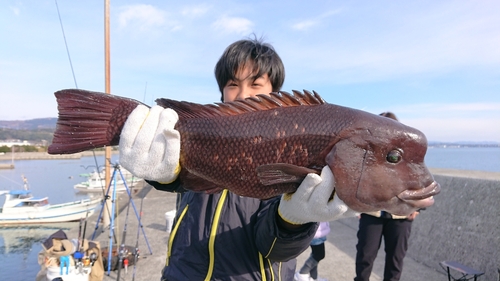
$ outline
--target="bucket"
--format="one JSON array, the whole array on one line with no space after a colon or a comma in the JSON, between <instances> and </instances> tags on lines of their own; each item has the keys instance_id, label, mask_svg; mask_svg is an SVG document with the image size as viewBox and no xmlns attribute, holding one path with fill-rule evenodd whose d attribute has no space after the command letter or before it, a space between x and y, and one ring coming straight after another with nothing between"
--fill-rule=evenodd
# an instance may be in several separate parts
<instances>
[{"instance_id":1,"label":"bucket","mask_svg":"<svg viewBox=\"0 0 500 281\"><path fill-rule=\"evenodd\" d=\"M176 214L176 210L172 210L165 213L166 225L166 230L169 234L171 232L173 224L174 219Z\"/></svg>"}]
</instances>

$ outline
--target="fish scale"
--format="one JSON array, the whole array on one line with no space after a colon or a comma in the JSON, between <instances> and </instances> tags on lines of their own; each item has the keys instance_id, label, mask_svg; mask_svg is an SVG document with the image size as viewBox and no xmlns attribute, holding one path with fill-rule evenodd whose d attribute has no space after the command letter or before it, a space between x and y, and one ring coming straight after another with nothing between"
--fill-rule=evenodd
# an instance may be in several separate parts
<instances>
[{"instance_id":1,"label":"fish scale","mask_svg":"<svg viewBox=\"0 0 500 281\"><path fill-rule=\"evenodd\" d=\"M440 192L440 187L428 170L424 162L428 139L418 130L391 119L355 109L327 103L316 93L293 91L292 95L285 92L263 95L221 104L204 105L167 99L157 99L157 105L175 110L179 117L176 127L181 136L180 165L181 169L178 179L184 189L199 192L215 193L225 188L238 195L264 199L295 191L305 177L310 173L318 174L327 164L334 176L334 193L352 209L361 212L384 210L394 214L407 215L418 209L428 207L434 203L434 196ZM100 147L119 144L121 131L127 118L140 102L119 96L74 89L56 91L59 115L53 141L48 150L49 154L69 154Z\"/></svg>"},{"instance_id":2,"label":"fish scale","mask_svg":"<svg viewBox=\"0 0 500 281\"><path fill-rule=\"evenodd\" d=\"M200 118L180 119L176 127L181 136L181 154L190 157L181 157L181 167L186 171L196 174L202 174L209 183L199 184L199 180L190 178L182 181L185 187L191 190L200 191L207 188L220 187L216 191L222 188L232 187L231 191L241 195L262 198L268 198L296 190L298 183L279 184L271 187L262 185L258 177L257 166L269 163L287 163L310 168L319 171L325 164L325 159L318 157L337 133L337 129L326 131L324 123L318 121L330 111L327 107L305 112L293 107L279 109L279 114L268 112L249 113L224 117L215 117L208 121ZM213 163L209 166L205 164L207 159L212 159ZM223 133L225 138L220 138L217 133ZM299 116L292 119L285 116ZM279 121L280 127L275 126ZM256 143L255 138L261 139ZM259 119L257 127L255 121ZM250 158L251 162L244 160Z\"/></svg>"}]
</instances>

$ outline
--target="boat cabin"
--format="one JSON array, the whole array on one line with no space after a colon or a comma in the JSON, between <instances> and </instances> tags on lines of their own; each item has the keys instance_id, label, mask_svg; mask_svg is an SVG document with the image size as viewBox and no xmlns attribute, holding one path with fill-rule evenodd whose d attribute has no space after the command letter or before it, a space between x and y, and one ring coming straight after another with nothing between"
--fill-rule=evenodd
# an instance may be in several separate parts
<instances>
[{"instance_id":1,"label":"boat cabin","mask_svg":"<svg viewBox=\"0 0 500 281\"><path fill-rule=\"evenodd\" d=\"M0 191L0 195L6 195L5 201L1 210L2 213L20 211L20 208L33 207L40 207L49 205L48 197L38 198L33 197L29 190L13 190L9 191Z\"/></svg>"}]
</instances>

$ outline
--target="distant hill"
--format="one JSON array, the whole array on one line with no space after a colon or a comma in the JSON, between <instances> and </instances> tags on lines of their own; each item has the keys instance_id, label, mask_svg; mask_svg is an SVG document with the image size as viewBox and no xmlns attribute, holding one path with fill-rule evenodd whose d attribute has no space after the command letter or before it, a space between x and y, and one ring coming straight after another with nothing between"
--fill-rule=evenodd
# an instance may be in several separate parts
<instances>
[{"instance_id":1,"label":"distant hill","mask_svg":"<svg viewBox=\"0 0 500 281\"><path fill-rule=\"evenodd\" d=\"M55 130L56 126L57 118L38 118L40 119L22 120L6 121L0 120L0 140L11 140L28 141L32 143L51 143L53 138L53 134Z\"/></svg>"},{"instance_id":2,"label":"distant hill","mask_svg":"<svg viewBox=\"0 0 500 281\"><path fill-rule=\"evenodd\" d=\"M18 130L30 130L51 129L55 130L56 126L57 118L43 118L27 120L22 120L4 121L0 120L0 128Z\"/></svg>"},{"instance_id":3,"label":"distant hill","mask_svg":"<svg viewBox=\"0 0 500 281\"><path fill-rule=\"evenodd\" d=\"M57 118L42 118L27 120L18 120L8 121L0 120L0 140L14 139L34 141L47 140L52 140L55 129L56 128ZM496 142L473 142L467 141L451 142L429 141L428 143L429 147L500 147L500 143Z\"/></svg>"}]
</instances>

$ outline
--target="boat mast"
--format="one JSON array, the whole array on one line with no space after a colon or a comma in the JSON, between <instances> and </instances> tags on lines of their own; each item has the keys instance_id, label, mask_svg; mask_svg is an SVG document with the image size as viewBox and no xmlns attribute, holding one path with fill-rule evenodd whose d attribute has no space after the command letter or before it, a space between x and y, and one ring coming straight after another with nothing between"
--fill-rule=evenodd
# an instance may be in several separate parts
<instances>
[{"instance_id":1,"label":"boat mast","mask_svg":"<svg viewBox=\"0 0 500 281\"><path fill-rule=\"evenodd\" d=\"M111 93L110 86L110 38L109 40L110 34L110 29L109 25L110 21L109 4L110 0L104 0L105 7L104 10L104 31L105 39L104 37L105 47L105 93L109 94ZM111 153L111 149L108 145L105 148L105 182L106 186L110 186L110 165ZM103 215L103 222L104 226L108 226L110 223L110 215L115 215L113 214ZM104 210L110 210L110 204L109 200L106 200L106 204L109 206Z\"/></svg>"}]
</instances>

